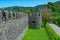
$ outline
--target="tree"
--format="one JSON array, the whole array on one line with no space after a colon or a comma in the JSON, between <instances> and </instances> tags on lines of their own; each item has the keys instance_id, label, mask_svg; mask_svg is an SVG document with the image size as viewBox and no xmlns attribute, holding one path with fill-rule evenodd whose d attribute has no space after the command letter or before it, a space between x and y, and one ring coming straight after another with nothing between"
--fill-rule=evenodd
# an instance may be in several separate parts
<instances>
[{"instance_id":1,"label":"tree","mask_svg":"<svg viewBox=\"0 0 60 40\"><path fill-rule=\"evenodd\" d=\"M59 27L60 25L60 18L56 19L56 23Z\"/></svg>"},{"instance_id":2,"label":"tree","mask_svg":"<svg viewBox=\"0 0 60 40\"><path fill-rule=\"evenodd\" d=\"M46 7L40 10L40 12L42 13L42 17L43 21L47 20L45 21L51 21L53 17L52 18L51 11L51 10ZM51 19L50 20L50 18L51 18Z\"/></svg>"},{"instance_id":3,"label":"tree","mask_svg":"<svg viewBox=\"0 0 60 40\"><path fill-rule=\"evenodd\" d=\"M57 7L58 7L55 3L49 2L47 5L47 7L51 9L52 11L56 11Z\"/></svg>"},{"instance_id":4,"label":"tree","mask_svg":"<svg viewBox=\"0 0 60 40\"><path fill-rule=\"evenodd\" d=\"M46 22L49 22L54 21L54 18L51 14L52 10L51 12L51 9L48 9L46 6L44 9L43 7L40 11L40 12L42 15L42 19L44 23L45 28L46 26Z\"/></svg>"},{"instance_id":5,"label":"tree","mask_svg":"<svg viewBox=\"0 0 60 40\"><path fill-rule=\"evenodd\" d=\"M29 13L33 14L35 11L31 9L27 10L26 9L25 13Z\"/></svg>"}]
</instances>

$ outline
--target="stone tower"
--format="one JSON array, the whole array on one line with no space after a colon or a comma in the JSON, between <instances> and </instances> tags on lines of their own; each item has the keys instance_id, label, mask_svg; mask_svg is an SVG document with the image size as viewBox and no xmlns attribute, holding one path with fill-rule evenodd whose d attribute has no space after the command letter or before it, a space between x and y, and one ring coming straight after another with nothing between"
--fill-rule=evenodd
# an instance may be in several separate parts
<instances>
[{"instance_id":1,"label":"stone tower","mask_svg":"<svg viewBox=\"0 0 60 40\"><path fill-rule=\"evenodd\" d=\"M30 14L28 15L29 19L28 17L29 23L29 28L40 28L41 26L41 22L42 16L41 18L41 13L33 13L35 14Z\"/></svg>"}]
</instances>

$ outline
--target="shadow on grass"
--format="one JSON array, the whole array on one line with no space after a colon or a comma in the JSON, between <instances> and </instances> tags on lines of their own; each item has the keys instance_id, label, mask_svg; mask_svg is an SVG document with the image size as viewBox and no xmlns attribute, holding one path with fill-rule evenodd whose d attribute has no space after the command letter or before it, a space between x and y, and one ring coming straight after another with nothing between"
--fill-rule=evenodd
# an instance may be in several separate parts
<instances>
[{"instance_id":1,"label":"shadow on grass","mask_svg":"<svg viewBox=\"0 0 60 40\"><path fill-rule=\"evenodd\" d=\"M32 29L41 29L36 27L36 26L30 26L27 28Z\"/></svg>"}]
</instances>

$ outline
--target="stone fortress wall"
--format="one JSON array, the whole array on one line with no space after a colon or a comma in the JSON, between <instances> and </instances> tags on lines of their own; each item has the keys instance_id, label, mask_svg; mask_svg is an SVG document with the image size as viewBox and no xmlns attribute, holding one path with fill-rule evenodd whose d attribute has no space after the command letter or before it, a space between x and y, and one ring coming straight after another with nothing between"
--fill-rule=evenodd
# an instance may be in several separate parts
<instances>
[{"instance_id":1,"label":"stone fortress wall","mask_svg":"<svg viewBox=\"0 0 60 40\"><path fill-rule=\"evenodd\" d=\"M21 39L24 35L26 31L28 28L28 25L31 25L29 27L34 28L40 28L41 26L41 21L42 17L40 13L29 14L25 13L17 12L8 11L4 10L0 10L0 40L21 40Z\"/></svg>"},{"instance_id":2,"label":"stone fortress wall","mask_svg":"<svg viewBox=\"0 0 60 40\"><path fill-rule=\"evenodd\" d=\"M28 16L29 28L34 28L32 29L37 28L39 28L37 29L41 28L41 26L42 18L41 13L38 12L33 14L28 14Z\"/></svg>"},{"instance_id":3,"label":"stone fortress wall","mask_svg":"<svg viewBox=\"0 0 60 40\"><path fill-rule=\"evenodd\" d=\"M25 32L28 28L28 14L19 12L15 12L3 10L0 10L0 40L21 40L21 39L23 36Z\"/></svg>"}]
</instances>

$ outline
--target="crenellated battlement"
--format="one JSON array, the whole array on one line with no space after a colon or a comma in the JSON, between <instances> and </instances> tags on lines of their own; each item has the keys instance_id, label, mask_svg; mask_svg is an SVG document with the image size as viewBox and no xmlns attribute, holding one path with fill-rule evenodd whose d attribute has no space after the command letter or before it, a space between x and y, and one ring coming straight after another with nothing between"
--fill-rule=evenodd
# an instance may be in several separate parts
<instances>
[{"instance_id":1,"label":"crenellated battlement","mask_svg":"<svg viewBox=\"0 0 60 40\"><path fill-rule=\"evenodd\" d=\"M7 21L11 19L18 19L24 16L27 16L27 13L15 12L3 10L0 10L0 19L3 21Z\"/></svg>"}]
</instances>

